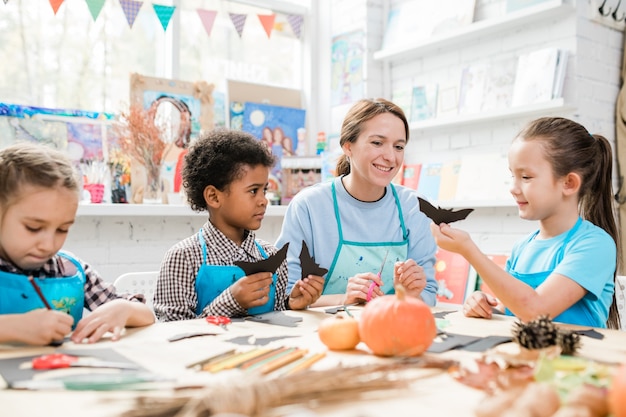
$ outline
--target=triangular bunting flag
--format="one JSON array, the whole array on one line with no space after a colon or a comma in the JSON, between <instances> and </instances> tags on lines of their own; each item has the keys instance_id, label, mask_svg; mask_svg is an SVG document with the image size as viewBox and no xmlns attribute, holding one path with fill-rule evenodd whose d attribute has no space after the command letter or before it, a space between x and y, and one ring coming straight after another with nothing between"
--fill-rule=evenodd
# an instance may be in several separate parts
<instances>
[{"instance_id":1,"label":"triangular bunting flag","mask_svg":"<svg viewBox=\"0 0 626 417\"><path fill-rule=\"evenodd\" d=\"M276 15L275 14L267 15L263 15L259 14L258 17L269 39L273 28Z\"/></svg>"},{"instance_id":2,"label":"triangular bunting flag","mask_svg":"<svg viewBox=\"0 0 626 417\"><path fill-rule=\"evenodd\" d=\"M197 9L197 11L199 15L205 29L208 35L210 36L217 12L212 10Z\"/></svg>"},{"instance_id":3,"label":"triangular bunting flag","mask_svg":"<svg viewBox=\"0 0 626 417\"><path fill-rule=\"evenodd\" d=\"M105 0L86 0L88 7L94 21L96 21L96 20L100 13L102 9L105 2Z\"/></svg>"},{"instance_id":4,"label":"triangular bunting flag","mask_svg":"<svg viewBox=\"0 0 626 417\"><path fill-rule=\"evenodd\" d=\"M303 16L299 15L289 15L288 14L287 19L294 33L299 40L301 36L301 30L303 22Z\"/></svg>"},{"instance_id":5,"label":"triangular bunting flag","mask_svg":"<svg viewBox=\"0 0 626 417\"><path fill-rule=\"evenodd\" d=\"M130 28L132 28L137 15L143 3L142 1L130 0L119 0L125 15Z\"/></svg>"},{"instance_id":6,"label":"triangular bunting flag","mask_svg":"<svg viewBox=\"0 0 626 417\"><path fill-rule=\"evenodd\" d=\"M243 14L229 13L231 20L237 31L237 32L241 38L243 30L246 21L247 15Z\"/></svg>"},{"instance_id":7,"label":"triangular bunting flag","mask_svg":"<svg viewBox=\"0 0 626 417\"><path fill-rule=\"evenodd\" d=\"M56 15L59 8L63 2L65 0L49 0L49 2L52 7L54 14ZM6 2L5 3L6 5Z\"/></svg>"},{"instance_id":8,"label":"triangular bunting flag","mask_svg":"<svg viewBox=\"0 0 626 417\"><path fill-rule=\"evenodd\" d=\"M176 8L175 6L168 6L153 4L153 7L158 18L165 32L166 31L171 18Z\"/></svg>"}]
</instances>

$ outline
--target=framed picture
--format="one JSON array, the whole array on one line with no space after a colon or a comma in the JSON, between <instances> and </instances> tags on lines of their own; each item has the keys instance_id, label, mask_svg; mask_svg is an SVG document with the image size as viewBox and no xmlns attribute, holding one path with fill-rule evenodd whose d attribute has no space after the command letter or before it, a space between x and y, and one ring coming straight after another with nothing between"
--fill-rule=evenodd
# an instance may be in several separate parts
<instances>
[{"instance_id":1,"label":"framed picture","mask_svg":"<svg viewBox=\"0 0 626 417\"><path fill-rule=\"evenodd\" d=\"M161 132L165 146L161 160L161 203L178 202L182 183L181 173L184 156L191 141L203 131L213 130L214 126L214 100L213 95L214 85L203 81L191 82L144 76L139 74L133 73L130 78L130 100L132 104L141 104L148 112ZM135 190L139 190L143 185L141 167L137 171L133 168L132 178L133 202L139 202L140 197L135 198Z\"/></svg>"}]
</instances>

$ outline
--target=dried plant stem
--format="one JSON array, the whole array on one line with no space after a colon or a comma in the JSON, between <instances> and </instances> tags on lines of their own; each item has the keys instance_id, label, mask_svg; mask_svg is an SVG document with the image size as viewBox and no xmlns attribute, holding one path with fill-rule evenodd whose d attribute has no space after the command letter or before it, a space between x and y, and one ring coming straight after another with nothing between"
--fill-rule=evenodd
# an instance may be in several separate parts
<instances>
[{"instance_id":1,"label":"dried plant stem","mask_svg":"<svg viewBox=\"0 0 626 417\"><path fill-rule=\"evenodd\" d=\"M123 417L203 417L221 413L237 413L250 416L257 416L271 408L291 404L312 401L334 401L346 396L354 398L361 394L379 390L406 389L412 381L431 374L414 371L420 368L432 368L438 371L446 370L455 363L451 361L422 357L382 363L324 370L310 370L276 379L268 379L261 376L241 378L241 374L233 372L232 376L226 380L222 379L217 383L187 396L168 398L140 398L135 409L124 414Z\"/></svg>"}]
</instances>

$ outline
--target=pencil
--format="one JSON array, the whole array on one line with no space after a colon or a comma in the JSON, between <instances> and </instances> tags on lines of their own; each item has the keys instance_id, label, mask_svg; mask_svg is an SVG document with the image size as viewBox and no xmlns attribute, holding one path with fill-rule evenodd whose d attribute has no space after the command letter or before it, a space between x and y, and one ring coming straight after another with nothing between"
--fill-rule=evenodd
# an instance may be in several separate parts
<instances>
[{"instance_id":1,"label":"pencil","mask_svg":"<svg viewBox=\"0 0 626 417\"><path fill-rule=\"evenodd\" d=\"M280 358L290 354L296 350L294 347L290 348L283 347L276 350L267 355L264 355L261 359L250 364L242 368L250 371L258 369L266 365L266 364L274 362Z\"/></svg>"},{"instance_id":2,"label":"pencil","mask_svg":"<svg viewBox=\"0 0 626 417\"><path fill-rule=\"evenodd\" d=\"M201 368L205 366L223 359L232 355L235 351L235 348L227 351L204 359L187 365L186 368L190 369L193 368Z\"/></svg>"},{"instance_id":3,"label":"pencil","mask_svg":"<svg viewBox=\"0 0 626 417\"><path fill-rule=\"evenodd\" d=\"M208 371L213 373L224 370L233 368L249 359L268 353L269 349L253 349L253 350L237 354L226 359L203 367L203 370Z\"/></svg>"},{"instance_id":4,"label":"pencil","mask_svg":"<svg viewBox=\"0 0 626 417\"><path fill-rule=\"evenodd\" d=\"M257 364L266 362L287 349L286 347L276 348L271 350L267 353L253 358L246 361L238 365L237 367L242 369L246 369L257 366Z\"/></svg>"},{"instance_id":5,"label":"pencil","mask_svg":"<svg viewBox=\"0 0 626 417\"><path fill-rule=\"evenodd\" d=\"M34 275L29 275L28 278L29 281L35 290L41 300L45 306L48 310L52 310L52 308L46 299L37 283L36 282L33 276Z\"/></svg>"},{"instance_id":6,"label":"pencil","mask_svg":"<svg viewBox=\"0 0 626 417\"><path fill-rule=\"evenodd\" d=\"M259 371L260 373L264 375L274 371L300 358L306 354L309 351L305 349L298 349L286 355L279 358L264 365Z\"/></svg>"},{"instance_id":7,"label":"pencil","mask_svg":"<svg viewBox=\"0 0 626 417\"><path fill-rule=\"evenodd\" d=\"M308 357L304 357L299 360L292 365L295 365L291 367L281 376L289 375L309 368L316 362L325 357L326 353L322 351L321 353L317 353Z\"/></svg>"}]
</instances>

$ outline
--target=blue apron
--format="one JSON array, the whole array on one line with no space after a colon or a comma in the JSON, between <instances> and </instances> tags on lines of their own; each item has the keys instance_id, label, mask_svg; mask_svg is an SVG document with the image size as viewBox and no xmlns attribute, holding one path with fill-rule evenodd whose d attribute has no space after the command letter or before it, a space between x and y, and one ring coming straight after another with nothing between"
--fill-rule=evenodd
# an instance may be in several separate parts
<instances>
[{"instance_id":1,"label":"blue apron","mask_svg":"<svg viewBox=\"0 0 626 417\"><path fill-rule=\"evenodd\" d=\"M86 276L81 264L74 258L67 253L59 252L60 256L71 261L76 267L77 271L72 277L34 278L46 299L52 308L70 314L74 319L74 328L82 317L84 304ZM35 309L46 308L44 304L29 281L28 276L8 272L0 271L0 314L22 314Z\"/></svg>"},{"instance_id":2,"label":"blue apron","mask_svg":"<svg viewBox=\"0 0 626 417\"><path fill-rule=\"evenodd\" d=\"M198 236L202 247L203 257L203 263L199 269L196 277L195 286L198 300L196 310L197 316L201 315L205 307L218 297L221 293L229 287L239 279L245 276L244 272L240 267L233 265L221 266L223 265L212 265L207 263L207 249L205 240L200 229ZM248 314L255 315L274 311L276 288L275 282L277 278L275 273L271 285L270 283L269 300L264 305L258 306L247 310ZM256 246L264 259L268 257L263 248L255 241Z\"/></svg>"},{"instance_id":3,"label":"blue apron","mask_svg":"<svg viewBox=\"0 0 626 417\"><path fill-rule=\"evenodd\" d=\"M385 294L394 294L394 262L407 260L408 254L408 234L403 219L401 206L394 185L390 184L393 195L397 206L399 219L402 230L403 240L399 242L356 242L344 240L336 194L335 183L332 182L332 192L335 216L337 223L339 240L336 252L325 281L323 294L342 294L346 292L348 279L358 273L372 272L376 274L380 271L383 258L385 262L381 278L383 282L381 289Z\"/></svg>"},{"instance_id":4,"label":"blue apron","mask_svg":"<svg viewBox=\"0 0 626 417\"><path fill-rule=\"evenodd\" d=\"M593 326L598 327L597 319L593 317L585 307L584 297L552 320L557 322L583 324L581 320ZM523 273L515 271L518 255L512 260L509 271L509 274L535 289L545 281L550 275L555 268L547 271L530 273ZM582 218L579 217L576 223L568 233L563 242L562 246L556 254L553 262L554 268L562 261L566 244L579 228L582 223ZM539 230L528 238L526 243L531 241L538 235ZM506 312L507 315L514 315L507 307Z\"/></svg>"}]
</instances>

